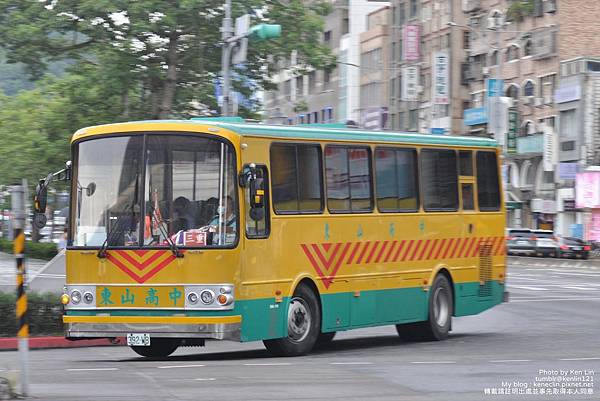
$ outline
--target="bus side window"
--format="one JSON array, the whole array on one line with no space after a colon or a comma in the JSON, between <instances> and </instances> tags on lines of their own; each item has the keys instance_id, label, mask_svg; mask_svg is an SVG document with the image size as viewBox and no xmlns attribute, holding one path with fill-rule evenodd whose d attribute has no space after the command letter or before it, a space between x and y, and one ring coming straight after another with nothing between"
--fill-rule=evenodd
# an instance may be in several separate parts
<instances>
[{"instance_id":1,"label":"bus side window","mask_svg":"<svg viewBox=\"0 0 600 401\"><path fill-rule=\"evenodd\" d=\"M247 238L255 239L256 238L268 238L270 229L269 208L268 178L266 166L253 166L252 175L252 179L247 180L244 186L244 197L246 204L245 228ZM245 171L248 171L249 167L245 166Z\"/></svg>"}]
</instances>

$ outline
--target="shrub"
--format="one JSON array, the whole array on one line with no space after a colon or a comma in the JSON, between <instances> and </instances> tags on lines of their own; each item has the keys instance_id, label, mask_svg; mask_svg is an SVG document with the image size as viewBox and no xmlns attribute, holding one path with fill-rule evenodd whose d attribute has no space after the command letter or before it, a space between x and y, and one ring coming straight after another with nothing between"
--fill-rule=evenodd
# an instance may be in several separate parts
<instances>
[{"instance_id":1,"label":"shrub","mask_svg":"<svg viewBox=\"0 0 600 401\"><path fill-rule=\"evenodd\" d=\"M53 335L63 335L63 330L62 316L63 314L63 308L60 302L60 294L48 293L40 294L32 293L28 295L28 318L30 331L30 335L34 336ZM0 292L0 332L0 337L12 337L16 336L17 328L15 305L16 298L15 294L4 293Z\"/></svg>"},{"instance_id":2,"label":"shrub","mask_svg":"<svg viewBox=\"0 0 600 401\"><path fill-rule=\"evenodd\" d=\"M35 243L30 241L26 241L25 248L25 256L36 259L49 260L53 258L58 252L55 243ZM13 253L13 242L2 238L0 238L0 251L8 253Z\"/></svg>"}]
</instances>

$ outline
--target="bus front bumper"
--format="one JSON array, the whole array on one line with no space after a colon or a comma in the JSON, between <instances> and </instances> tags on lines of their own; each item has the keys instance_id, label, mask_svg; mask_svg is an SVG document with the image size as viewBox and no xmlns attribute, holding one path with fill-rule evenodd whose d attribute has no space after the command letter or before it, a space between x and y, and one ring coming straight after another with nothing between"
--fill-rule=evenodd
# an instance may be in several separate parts
<instances>
[{"instance_id":1,"label":"bus front bumper","mask_svg":"<svg viewBox=\"0 0 600 401\"><path fill-rule=\"evenodd\" d=\"M241 316L218 316L212 317L196 316L73 316L66 315L62 317L66 327L66 338L87 338L122 337L130 333L146 333L153 337L188 338L230 340L239 341L241 330Z\"/></svg>"}]
</instances>

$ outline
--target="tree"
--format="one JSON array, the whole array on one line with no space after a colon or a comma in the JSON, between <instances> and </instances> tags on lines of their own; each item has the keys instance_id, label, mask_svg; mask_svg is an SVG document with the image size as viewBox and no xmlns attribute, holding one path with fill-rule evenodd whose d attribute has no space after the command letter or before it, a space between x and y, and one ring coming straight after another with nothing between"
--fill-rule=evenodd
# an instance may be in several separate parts
<instances>
[{"instance_id":1,"label":"tree","mask_svg":"<svg viewBox=\"0 0 600 401\"><path fill-rule=\"evenodd\" d=\"M42 76L49 61L68 59L75 60L69 70L79 75L92 74L99 84L110 86L111 98L118 97L122 117L165 118L193 113L194 101L209 110L217 108L213 92L214 82L220 71L220 27L223 14L222 1L208 0L150 0L138 1L116 0L66 0L54 1L0 0L0 42L6 47L8 62L23 62L34 79ZM262 87L268 87L270 74L276 69L278 61L289 56L292 50L296 50L299 62L318 68L333 67L335 60L329 49L318 41L323 28L322 16L329 8L319 1L307 3L300 0L276 1L245 0L234 4L233 15L252 13L255 22L278 23L282 25L283 36L279 39L251 45L247 65L237 69L238 81L233 83L235 89L244 92L252 91L252 85L247 85L248 80Z\"/></svg>"}]
</instances>

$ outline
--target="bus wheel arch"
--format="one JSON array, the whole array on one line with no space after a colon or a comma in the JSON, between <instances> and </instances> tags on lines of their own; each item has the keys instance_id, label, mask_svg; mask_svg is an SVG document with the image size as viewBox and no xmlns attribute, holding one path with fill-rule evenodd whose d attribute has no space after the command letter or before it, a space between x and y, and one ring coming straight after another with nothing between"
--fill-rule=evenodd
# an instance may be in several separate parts
<instances>
[{"instance_id":1,"label":"bus wheel arch","mask_svg":"<svg viewBox=\"0 0 600 401\"><path fill-rule=\"evenodd\" d=\"M304 355L311 351L316 343L320 333L321 327L322 315L321 302L318 290L314 282L308 278L304 278L296 285L290 300L287 304L286 323L286 327L287 337L265 340L263 342L268 351L273 354L279 356L295 356Z\"/></svg>"},{"instance_id":2,"label":"bus wheel arch","mask_svg":"<svg viewBox=\"0 0 600 401\"><path fill-rule=\"evenodd\" d=\"M432 279L430 282L433 284L434 281L437 276L437 275L442 274L446 277L450 284L451 293L452 297L452 306L453 304L452 316L454 316L454 307L456 304L456 297L455 284L452 276L449 269L445 266L441 266L436 270L435 274L432 275Z\"/></svg>"}]
</instances>

